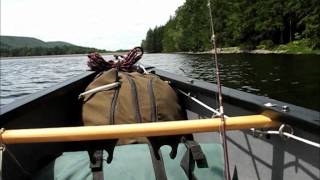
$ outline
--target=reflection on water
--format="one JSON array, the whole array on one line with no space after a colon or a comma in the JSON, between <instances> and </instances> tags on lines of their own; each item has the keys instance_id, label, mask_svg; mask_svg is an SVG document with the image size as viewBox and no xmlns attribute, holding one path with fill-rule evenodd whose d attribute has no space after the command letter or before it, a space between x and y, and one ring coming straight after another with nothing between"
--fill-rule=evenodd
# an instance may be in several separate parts
<instances>
[{"instance_id":1,"label":"reflection on water","mask_svg":"<svg viewBox=\"0 0 320 180\"><path fill-rule=\"evenodd\" d=\"M310 108L320 110L319 100L320 98L320 56L314 55L263 55L241 54L220 55L221 80L223 85L243 91L259 95L270 97L275 99ZM1 60L1 95L1 105L9 103L18 98L37 91L63 81L82 72L87 69L85 56L76 56L72 57L51 57L41 58L19 59ZM146 54L141 61L142 63L155 66L168 71L182 75L211 82L215 82L214 73L214 64L210 55L161 54ZM111 56L106 56L106 59L111 58Z\"/></svg>"}]
</instances>

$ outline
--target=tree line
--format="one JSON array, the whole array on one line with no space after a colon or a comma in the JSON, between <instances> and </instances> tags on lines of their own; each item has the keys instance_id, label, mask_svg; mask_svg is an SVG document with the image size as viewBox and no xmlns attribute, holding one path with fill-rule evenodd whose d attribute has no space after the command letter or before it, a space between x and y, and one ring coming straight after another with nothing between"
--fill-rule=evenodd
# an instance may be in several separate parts
<instances>
[{"instance_id":1,"label":"tree line","mask_svg":"<svg viewBox=\"0 0 320 180\"><path fill-rule=\"evenodd\" d=\"M65 46L45 47L40 47L42 46L36 47L29 47L13 48L2 46L4 47L0 47L0 56L3 57L25 56L34 56L51 55L55 55L74 54L84 54L94 52L102 52L100 53L107 52L107 51L94 48L90 48L78 46Z\"/></svg>"},{"instance_id":2,"label":"tree line","mask_svg":"<svg viewBox=\"0 0 320 180\"><path fill-rule=\"evenodd\" d=\"M303 45L307 46L313 49L320 49L320 0L230 0L226 1L222 0L210 0L213 19L213 24L218 45L222 47L239 46L243 49L251 50L261 45L271 49L274 45L286 44L292 41L299 40L304 41ZM186 0L186 2L176 10L175 15L171 17L165 25L156 27L147 31L146 38L142 41L141 46L148 52L168 52L191 51L196 52L208 50L212 47L210 42L211 34L209 17L208 0Z\"/></svg>"}]
</instances>

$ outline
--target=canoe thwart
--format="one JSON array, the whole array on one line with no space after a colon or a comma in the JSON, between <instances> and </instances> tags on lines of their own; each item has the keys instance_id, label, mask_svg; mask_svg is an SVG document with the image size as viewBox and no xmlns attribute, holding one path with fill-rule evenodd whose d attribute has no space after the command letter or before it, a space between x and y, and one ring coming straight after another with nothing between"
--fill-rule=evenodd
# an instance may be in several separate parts
<instances>
[{"instance_id":1,"label":"canoe thwart","mask_svg":"<svg viewBox=\"0 0 320 180\"><path fill-rule=\"evenodd\" d=\"M99 140L134 137L146 137L172 135L187 134L202 132L210 132L219 131L221 124L220 118L214 118L210 119L186 120L177 121L155 122L151 123L129 124L112 125L90 126L67 127L49 128L28 129L6 130L1 134L0 140L0 144L34 143L49 142L63 142L78 141ZM264 115L252 115L248 116L239 116L226 119L226 130L235 130L255 128L264 128L279 127L280 123Z\"/></svg>"}]
</instances>

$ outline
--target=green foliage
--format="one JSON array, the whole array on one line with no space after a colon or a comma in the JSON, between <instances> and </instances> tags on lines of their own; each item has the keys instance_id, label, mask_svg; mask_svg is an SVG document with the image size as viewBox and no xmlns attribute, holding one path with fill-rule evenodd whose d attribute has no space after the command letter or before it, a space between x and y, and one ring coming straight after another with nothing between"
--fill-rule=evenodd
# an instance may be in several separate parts
<instances>
[{"instance_id":1,"label":"green foliage","mask_svg":"<svg viewBox=\"0 0 320 180\"><path fill-rule=\"evenodd\" d=\"M257 49L270 49L275 46L274 45L274 44L272 40L262 40L258 46L257 45Z\"/></svg>"},{"instance_id":2,"label":"green foliage","mask_svg":"<svg viewBox=\"0 0 320 180\"><path fill-rule=\"evenodd\" d=\"M49 47L53 47L60 46L58 47L65 46L76 46L74 45L73 44L61 41L52 41L50 42L46 42L46 46Z\"/></svg>"},{"instance_id":3,"label":"green foliage","mask_svg":"<svg viewBox=\"0 0 320 180\"><path fill-rule=\"evenodd\" d=\"M149 29L147 33L146 40L143 40L141 44L141 45L145 51L152 53L162 52L163 48L162 44L163 36L164 27L162 26L158 27L153 28L155 29Z\"/></svg>"},{"instance_id":4,"label":"green foliage","mask_svg":"<svg viewBox=\"0 0 320 180\"><path fill-rule=\"evenodd\" d=\"M295 40L308 39L308 43L303 43L307 48L314 49L320 48L320 0L314 0L301 1L293 0L230 0L226 1L220 0L211 0L214 29L218 44L220 47L239 46L243 49L250 50L257 47L269 49L277 45L290 43ZM162 27L161 36L154 36L156 30L157 32L158 27L149 30L145 39L142 44L150 52L159 52L159 50L166 52L189 51L202 51L211 49L210 37L211 35L209 24L209 14L207 4L208 0L187 0L184 4L176 10L175 16L171 17L167 23Z\"/></svg>"},{"instance_id":5,"label":"green foliage","mask_svg":"<svg viewBox=\"0 0 320 180\"><path fill-rule=\"evenodd\" d=\"M249 42L243 43L242 42L239 46L240 50L247 51L254 50L255 49L255 45L251 43L253 42L250 41Z\"/></svg>"},{"instance_id":6,"label":"green foliage","mask_svg":"<svg viewBox=\"0 0 320 180\"><path fill-rule=\"evenodd\" d=\"M301 40L302 38L301 34L297 33L294 34L295 40Z\"/></svg>"},{"instance_id":7,"label":"green foliage","mask_svg":"<svg viewBox=\"0 0 320 180\"><path fill-rule=\"evenodd\" d=\"M299 40L293 41L285 45L279 45L278 47L274 48L274 50L281 51L283 51L287 53L293 54L297 54L302 53L307 54L311 53L315 54L319 54L320 52L320 50L314 50L311 48L312 40L308 39L301 39L303 40Z\"/></svg>"},{"instance_id":8,"label":"green foliage","mask_svg":"<svg viewBox=\"0 0 320 180\"><path fill-rule=\"evenodd\" d=\"M181 30L177 25L177 19L175 18L170 18L170 19L167 23L164 28L163 40L162 41L163 51L166 52L175 52L180 51L178 40L180 39L182 34Z\"/></svg>"}]
</instances>

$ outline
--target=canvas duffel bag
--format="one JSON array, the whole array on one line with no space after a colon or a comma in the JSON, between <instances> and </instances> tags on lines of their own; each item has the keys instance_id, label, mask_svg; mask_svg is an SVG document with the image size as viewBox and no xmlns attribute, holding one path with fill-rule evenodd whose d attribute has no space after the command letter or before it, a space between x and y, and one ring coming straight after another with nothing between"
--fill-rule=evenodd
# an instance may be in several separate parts
<instances>
[{"instance_id":1,"label":"canvas duffel bag","mask_svg":"<svg viewBox=\"0 0 320 180\"><path fill-rule=\"evenodd\" d=\"M82 99L83 104L82 109L82 118L84 125L89 126L97 125L118 124L140 123L161 121L180 120L186 119L185 113L180 104L176 92L171 88L169 84L153 74L141 74L137 72L126 72L118 71L114 68L107 71L102 72L90 83L86 89L88 91L111 83L119 82L120 85L112 89L98 91L98 92L85 95ZM139 143L139 139L136 138L122 143L126 144L131 143Z\"/></svg>"}]
</instances>

